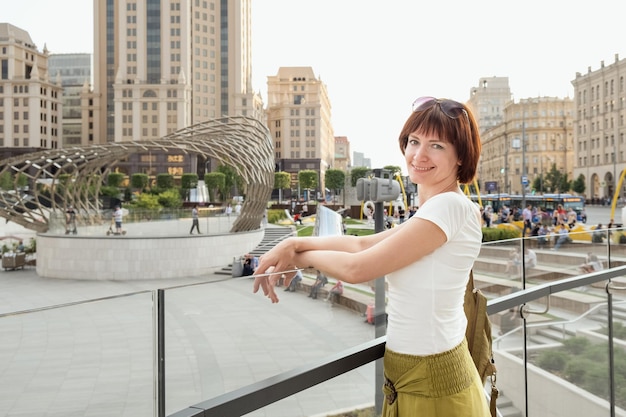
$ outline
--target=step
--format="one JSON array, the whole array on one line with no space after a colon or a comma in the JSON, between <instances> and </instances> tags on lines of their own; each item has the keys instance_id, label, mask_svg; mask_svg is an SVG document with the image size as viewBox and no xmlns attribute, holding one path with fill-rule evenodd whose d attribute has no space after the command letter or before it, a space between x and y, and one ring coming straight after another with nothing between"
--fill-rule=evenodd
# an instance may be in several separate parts
<instances>
[{"instance_id":1,"label":"step","mask_svg":"<svg viewBox=\"0 0 626 417\"><path fill-rule=\"evenodd\" d=\"M540 336L544 338L550 339L553 343L555 341L558 342L562 342L568 338L567 332L565 335L562 331L551 328L541 328L536 331L536 336Z\"/></svg>"}]
</instances>

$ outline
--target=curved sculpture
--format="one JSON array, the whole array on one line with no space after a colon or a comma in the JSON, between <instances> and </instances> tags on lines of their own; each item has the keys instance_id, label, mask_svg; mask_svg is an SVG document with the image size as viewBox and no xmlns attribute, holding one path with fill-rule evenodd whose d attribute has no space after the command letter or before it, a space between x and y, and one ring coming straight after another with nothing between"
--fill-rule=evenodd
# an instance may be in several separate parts
<instances>
[{"instance_id":1,"label":"curved sculpture","mask_svg":"<svg viewBox=\"0 0 626 417\"><path fill-rule=\"evenodd\" d=\"M193 153L213 158L234 168L247 184L246 197L240 214L232 226L231 232L256 230L260 225L274 183L274 158L270 133L266 126L256 119L242 116L236 116L210 120L180 130L157 140L125 142L117 142L108 144L47 150L23 155L0 161L0 178L12 178L13 190L0 190L0 216L37 232L47 232L49 225L50 213L65 209L65 204L72 204L85 222L90 224L100 220L99 191L112 166L130 154L152 150Z\"/></svg>"}]
</instances>

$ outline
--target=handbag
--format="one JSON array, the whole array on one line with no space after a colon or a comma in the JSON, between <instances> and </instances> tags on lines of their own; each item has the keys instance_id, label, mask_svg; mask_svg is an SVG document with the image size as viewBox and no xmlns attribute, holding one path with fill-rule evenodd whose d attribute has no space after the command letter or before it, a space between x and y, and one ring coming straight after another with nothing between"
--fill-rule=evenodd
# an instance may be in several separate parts
<instances>
[{"instance_id":1,"label":"handbag","mask_svg":"<svg viewBox=\"0 0 626 417\"><path fill-rule=\"evenodd\" d=\"M496 402L499 392L496 386L496 375L497 371L495 365L492 348L492 340L491 323L487 311L487 299L483 293L474 286L473 271L470 271L469 279L467 285L464 300L464 308L467 320L466 337L469 350L473 361L480 376L482 382L484 385L489 377L491 380L491 387L490 410L492 417L496 417Z\"/></svg>"}]
</instances>

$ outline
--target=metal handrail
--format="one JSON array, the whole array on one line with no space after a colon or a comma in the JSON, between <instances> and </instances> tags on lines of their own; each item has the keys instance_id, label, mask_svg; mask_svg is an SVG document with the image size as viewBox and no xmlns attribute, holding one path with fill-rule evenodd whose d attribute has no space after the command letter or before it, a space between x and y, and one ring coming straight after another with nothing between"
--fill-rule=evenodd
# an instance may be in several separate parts
<instances>
[{"instance_id":1,"label":"metal handrail","mask_svg":"<svg viewBox=\"0 0 626 417\"><path fill-rule=\"evenodd\" d=\"M198 417L239 416L254 411L294 394L355 369L383 357L386 340L386 335L328 357L317 362L291 370L199 403L170 415L169 417ZM528 302L563 291L626 275L626 265L610 269L591 273L518 291L488 302L487 313L493 315Z\"/></svg>"}]
</instances>

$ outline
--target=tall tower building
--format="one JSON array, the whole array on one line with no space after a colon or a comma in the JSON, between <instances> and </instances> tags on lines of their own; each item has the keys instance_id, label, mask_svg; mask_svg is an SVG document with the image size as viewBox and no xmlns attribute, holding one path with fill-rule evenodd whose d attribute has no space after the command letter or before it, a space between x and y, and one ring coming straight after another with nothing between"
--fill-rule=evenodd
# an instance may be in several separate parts
<instances>
[{"instance_id":1,"label":"tall tower building","mask_svg":"<svg viewBox=\"0 0 626 417\"><path fill-rule=\"evenodd\" d=\"M618 54L615 54L614 63L607 65L602 61L599 69L592 71L590 66L586 74L576 73L576 78L571 82L574 87L576 116L575 139L575 160L574 179L583 174L586 187L585 193L588 199L610 199L614 197L617 184L621 173L626 167L626 76L626 59L620 60ZM626 193L623 185L618 196L623 197Z\"/></svg>"},{"instance_id":2,"label":"tall tower building","mask_svg":"<svg viewBox=\"0 0 626 417\"><path fill-rule=\"evenodd\" d=\"M467 103L475 117L481 134L487 130L504 122L504 107L511 101L512 97L509 85L509 81L508 77L494 77L488 78L480 78L478 87L471 88L470 93L470 98Z\"/></svg>"},{"instance_id":3,"label":"tall tower building","mask_svg":"<svg viewBox=\"0 0 626 417\"><path fill-rule=\"evenodd\" d=\"M331 120L331 106L326 86L320 79L316 78L311 67L280 67L276 76L268 76L268 102L267 123L274 141L275 157L278 169L292 174L292 191L303 197L302 189L298 190L297 175L300 170L314 170L318 172L319 182L317 190L322 197L325 192L324 180L326 170L333 165L335 154L335 140Z\"/></svg>"},{"instance_id":4,"label":"tall tower building","mask_svg":"<svg viewBox=\"0 0 626 417\"><path fill-rule=\"evenodd\" d=\"M62 98L63 106L61 138L63 146L88 146L93 144L93 111L90 105L90 99L89 95L91 82L91 54L85 53L78 53L74 54L51 54L49 58L49 72L53 78L59 78L63 89Z\"/></svg>"},{"instance_id":5,"label":"tall tower building","mask_svg":"<svg viewBox=\"0 0 626 417\"><path fill-rule=\"evenodd\" d=\"M240 115L255 117L263 121L263 106L260 96L253 91L251 80L251 0L134 0L96 1L94 16L94 93L97 98L95 123L96 141L102 143L156 139L193 124L217 117ZM162 172L158 165L162 162L180 165L167 170L171 173L195 172L194 162L182 155L168 155L168 161L154 160L154 154L148 157L151 169ZM147 167L139 168L145 172Z\"/></svg>"},{"instance_id":6,"label":"tall tower building","mask_svg":"<svg viewBox=\"0 0 626 417\"><path fill-rule=\"evenodd\" d=\"M50 80L48 69L48 52L44 45L43 52L38 51L29 34L24 30L7 23L0 23L0 150L2 158L43 149L52 149L60 147L60 130L62 106L61 99L62 89L58 80Z\"/></svg>"}]
</instances>

